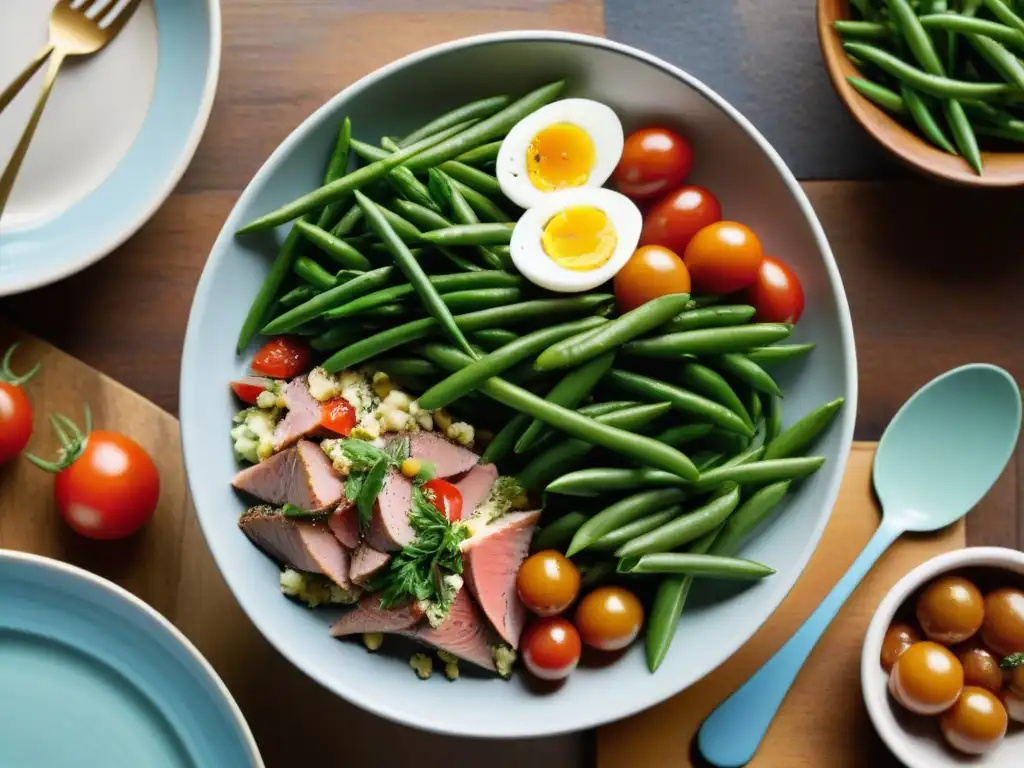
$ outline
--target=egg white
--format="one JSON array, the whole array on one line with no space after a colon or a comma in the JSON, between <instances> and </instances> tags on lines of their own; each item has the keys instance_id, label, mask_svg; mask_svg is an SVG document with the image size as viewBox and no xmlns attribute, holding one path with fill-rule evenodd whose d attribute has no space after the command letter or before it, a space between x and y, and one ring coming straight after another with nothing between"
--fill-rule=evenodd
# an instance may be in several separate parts
<instances>
[{"instance_id":1,"label":"egg white","mask_svg":"<svg viewBox=\"0 0 1024 768\"><path fill-rule=\"evenodd\" d=\"M579 187L546 194L542 202L527 210L516 224L511 238L510 252L514 265L523 276L540 287L557 292L572 293L590 290L609 280L625 265L636 249L642 229L643 219L641 212L631 200L617 192L601 188ZM571 270L558 265L543 249L542 235L546 225L559 212L574 206L586 206L598 209L605 213L617 236L617 244L609 260L598 268L586 271Z\"/></svg>"},{"instance_id":2,"label":"egg white","mask_svg":"<svg viewBox=\"0 0 1024 768\"><path fill-rule=\"evenodd\" d=\"M594 145L595 159L587 181L583 186L589 188L601 187L611 176L622 155L624 143L624 135L621 121L611 108L599 102L586 99L572 98L551 103L528 115L513 127L502 142L496 162L495 173L503 193L513 202L523 208L530 208L546 198L563 190L545 192L535 187L529 178L527 166L529 147L534 137L546 127L563 123L575 125L589 135Z\"/></svg>"}]
</instances>

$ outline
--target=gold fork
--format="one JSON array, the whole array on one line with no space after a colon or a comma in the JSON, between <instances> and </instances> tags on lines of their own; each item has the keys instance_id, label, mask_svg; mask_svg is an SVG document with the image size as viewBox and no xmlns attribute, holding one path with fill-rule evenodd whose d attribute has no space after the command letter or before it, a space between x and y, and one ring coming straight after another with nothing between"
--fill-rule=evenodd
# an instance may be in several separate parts
<instances>
[{"instance_id":1,"label":"gold fork","mask_svg":"<svg viewBox=\"0 0 1024 768\"><path fill-rule=\"evenodd\" d=\"M60 68L66 57L91 55L100 51L116 37L141 3L141 0L131 0L116 13L120 0L60 0L51 13L49 24L49 41L30 64L0 96L1 112L49 57L50 62L41 94L28 123L0 179L0 215L3 212ZM98 13L87 15L89 9L97 9Z\"/></svg>"}]
</instances>

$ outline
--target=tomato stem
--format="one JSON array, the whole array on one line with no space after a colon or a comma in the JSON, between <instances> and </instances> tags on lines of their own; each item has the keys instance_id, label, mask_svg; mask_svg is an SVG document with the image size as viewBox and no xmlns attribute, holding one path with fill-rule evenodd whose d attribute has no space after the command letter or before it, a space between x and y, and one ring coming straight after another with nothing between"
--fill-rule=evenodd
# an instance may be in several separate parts
<instances>
[{"instance_id":1,"label":"tomato stem","mask_svg":"<svg viewBox=\"0 0 1024 768\"><path fill-rule=\"evenodd\" d=\"M10 364L15 351L21 343L15 342L8 349L0 362L0 380L15 386L19 386L24 384L37 374L41 368L42 362L38 361L28 372L19 376L14 373Z\"/></svg>"},{"instance_id":2,"label":"tomato stem","mask_svg":"<svg viewBox=\"0 0 1024 768\"><path fill-rule=\"evenodd\" d=\"M83 408L85 429L81 430L76 424L67 417L60 413L51 414L49 418L51 425L61 444L56 461L48 461L30 453L26 453L25 457L36 466L45 471L56 474L70 467L82 454L86 447L89 436L92 430L92 419L90 407L86 403Z\"/></svg>"}]
</instances>

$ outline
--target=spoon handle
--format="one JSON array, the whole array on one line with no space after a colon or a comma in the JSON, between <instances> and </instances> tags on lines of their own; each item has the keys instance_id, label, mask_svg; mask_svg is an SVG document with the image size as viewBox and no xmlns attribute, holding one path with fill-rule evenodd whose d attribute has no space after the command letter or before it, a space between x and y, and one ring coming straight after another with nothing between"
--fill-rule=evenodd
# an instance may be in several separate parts
<instances>
[{"instance_id":1,"label":"spoon handle","mask_svg":"<svg viewBox=\"0 0 1024 768\"><path fill-rule=\"evenodd\" d=\"M884 520L857 559L815 611L785 645L742 686L716 708L703 723L698 734L698 745L701 753L712 764L721 768L732 768L745 765L753 756L799 671L820 638L842 606L873 565L903 531L900 527Z\"/></svg>"}]
</instances>

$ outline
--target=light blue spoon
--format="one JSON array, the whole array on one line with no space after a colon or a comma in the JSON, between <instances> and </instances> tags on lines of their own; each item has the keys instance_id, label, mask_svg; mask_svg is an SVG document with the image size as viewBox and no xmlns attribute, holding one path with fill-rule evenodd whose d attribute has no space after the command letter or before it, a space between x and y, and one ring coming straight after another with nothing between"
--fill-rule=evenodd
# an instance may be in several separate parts
<instances>
[{"instance_id":1,"label":"light blue spoon","mask_svg":"<svg viewBox=\"0 0 1024 768\"><path fill-rule=\"evenodd\" d=\"M875 562L902 533L936 531L960 519L978 503L998 478L1014 451L1021 425L1021 396L1015 381L1006 371L992 365L972 364L949 371L926 384L898 412L881 438L874 461L874 485L883 509L881 524L859 557L801 628L756 674L714 710L701 726L698 737L698 749L709 762L721 768L742 767L752 758L804 662L836 614Z\"/></svg>"}]
</instances>

